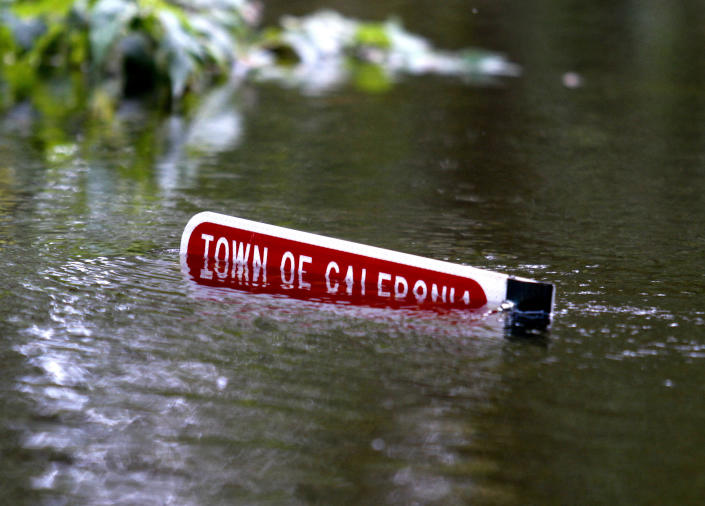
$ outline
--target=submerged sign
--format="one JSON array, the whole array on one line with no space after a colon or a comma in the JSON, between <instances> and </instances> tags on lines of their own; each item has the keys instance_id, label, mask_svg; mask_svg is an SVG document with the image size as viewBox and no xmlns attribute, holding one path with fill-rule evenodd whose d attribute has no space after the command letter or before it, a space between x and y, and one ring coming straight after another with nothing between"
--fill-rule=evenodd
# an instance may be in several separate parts
<instances>
[{"instance_id":1,"label":"submerged sign","mask_svg":"<svg viewBox=\"0 0 705 506\"><path fill-rule=\"evenodd\" d=\"M510 300L519 311L551 317L553 302L553 285L470 267L266 224L209 212L196 214L188 223L182 235L180 253L192 278L198 283L204 285L283 295L310 300L381 307L414 307L426 309L461 309L476 310L487 306L493 309Z\"/></svg>"}]
</instances>

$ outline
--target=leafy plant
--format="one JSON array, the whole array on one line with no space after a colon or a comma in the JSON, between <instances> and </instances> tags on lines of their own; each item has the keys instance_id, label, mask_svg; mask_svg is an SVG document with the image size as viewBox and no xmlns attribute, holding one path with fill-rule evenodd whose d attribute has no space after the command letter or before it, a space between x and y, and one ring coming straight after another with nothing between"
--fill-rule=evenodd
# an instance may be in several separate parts
<instances>
[{"instance_id":1,"label":"leafy plant","mask_svg":"<svg viewBox=\"0 0 705 506\"><path fill-rule=\"evenodd\" d=\"M387 90L393 80L402 74L433 73L458 76L468 80L478 80L493 76L519 74L519 67L509 62L500 54L478 49L468 49L452 52L435 49L426 39L406 31L399 20L393 19L383 22L364 22L345 17L336 12L325 10L302 17L283 17L280 27L267 30L260 42L260 48L266 52L256 70L261 79L274 79L299 86L310 92L318 92L351 79L364 91L378 92Z\"/></svg>"},{"instance_id":2,"label":"leafy plant","mask_svg":"<svg viewBox=\"0 0 705 506\"><path fill-rule=\"evenodd\" d=\"M260 7L256 0L12 0L0 0L0 85L5 106L29 99L37 107L33 97L49 78L68 76L89 90L90 105L98 116L110 118L112 109L121 97L153 92L161 104L169 106L188 104L187 95L200 95L214 84L247 75L276 80L316 93L348 81L369 92L384 92L402 74L435 73L459 76L470 80L491 75L513 75L519 69L496 53L478 50L452 52L436 50L426 39L406 31L397 19L381 22L363 22L326 10L302 17L284 17L279 26L257 29Z\"/></svg>"},{"instance_id":3,"label":"leafy plant","mask_svg":"<svg viewBox=\"0 0 705 506\"><path fill-rule=\"evenodd\" d=\"M166 86L169 98L178 100L189 90L200 91L213 81L230 76L243 42L250 34L251 28L257 21L257 10L249 0L199 0L183 4L165 0L19 0L1 4L0 61L3 76L13 94L21 96L40 76L75 71L86 72L96 85L112 81L115 94L132 93Z\"/></svg>"}]
</instances>

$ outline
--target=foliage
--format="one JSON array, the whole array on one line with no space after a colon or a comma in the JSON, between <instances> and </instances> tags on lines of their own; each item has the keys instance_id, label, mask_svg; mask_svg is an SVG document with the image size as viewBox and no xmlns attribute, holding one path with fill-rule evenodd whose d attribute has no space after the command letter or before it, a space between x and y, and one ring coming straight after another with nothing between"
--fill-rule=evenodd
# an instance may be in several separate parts
<instances>
[{"instance_id":1,"label":"foliage","mask_svg":"<svg viewBox=\"0 0 705 506\"><path fill-rule=\"evenodd\" d=\"M148 181L156 164L165 175L166 187L176 173L200 157L236 147L241 140L248 87L239 85L244 78L251 81L272 80L308 93L320 94L347 83L367 93L384 93L404 74L443 73L476 82L489 76L516 73L517 68L495 53L477 50L451 52L436 50L427 40L406 31L398 20L363 22L326 10L302 17L284 17L278 26L257 28L259 10L253 0L88 0L0 0L0 125L1 132L31 136L33 147L41 151L49 167L71 165L77 157L88 157L104 148L122 152L126 169L135 180ZM173 114L164 118L164 109Z\"/></svg>"},{"instance_id":2,"label":"foliage","mask_svg":"<svg viewBox=\"0 0 705 506\"><path fill-rule=\"evenodd\" d=\"M496 75L517 73L517 68L495 53L476 50L449 52L436 50L427 40L406 31L398 20L363 22L326 10L302 17L285 16L277 26L258 28L259 4L252 0L21 0L0 0L0 110L4 112L0 128L29 128L49 163L59 162L96 144L97 139L124 131L125 110L129 111L134 96L173 113L165 165L195 151L219 151L240 142L241 114L236 105L239 85L243 78L256 81L273 80L315 95L348 83L368 93L385 93L402 74L437 73L453 75L474 81Z\"/></svg>"},{"instance_id":3,"label":"foliage","mask_svg":"<svg viewBox=\"0 0 705 506\"><path fill-rule=\"evenodd\" d=\"M189 90L200 91L215 80L229 77L244 40L248 38L258 16L257 8L248 0L197 0L184 5L168 0L17 0L3 3L0 12L0 64L10 100L21 98L40 80L52 75L82 72L89 76L94 86L103 86L117 96L164 88L168 99L179 99Z\"/></svg>"},{"instance_id":4,"label":"foliage","mask_svg":"<svg viewBox=\"0 0 705 506\"><path fill-rule=\"evenodd\" d=\"M475 49L467 49L455 52L436 50L426 39L406 31L399 20L393 19L383 22L363 22L343 16L336 12L325 10L302 17L284 17L280 27L268 29L260 42L261 54L254 69L260 78L281 80L288 84L302 87L306 91L314 93L323 91L351 79L364 90L372 92L385 91L400 74L434 73L459 76L469 80L476 80L499 75L516 75L520 69L497 53Z\"/></svg>"},{"instance_id":5,"label":"foliage","mask_svg":"<svg viewBox=\"0 0 705 506\"><path fill-rule=\"evenodd\" d=\"M276 79L314 91L320 91L350 79L367 91L384 91L399 73L441 73L467 77L516 73L517 68L496 54L475 50L451 53L436 50L425 39L405 31L399 21L361 22L330 11L321 11L305 17L284 17L280 26L257 30L260 6L253 0L83 0L6 0L0 4L0 69L5 105L28 98L36 86L48 78L76 74L88 77L88 88L98 95L94 102L100 112L105 97L118 98L152 91L167 105L181 103L189 92L201 93L214 83L252 73L264 79Z\"/></svg>"}]
</instances>

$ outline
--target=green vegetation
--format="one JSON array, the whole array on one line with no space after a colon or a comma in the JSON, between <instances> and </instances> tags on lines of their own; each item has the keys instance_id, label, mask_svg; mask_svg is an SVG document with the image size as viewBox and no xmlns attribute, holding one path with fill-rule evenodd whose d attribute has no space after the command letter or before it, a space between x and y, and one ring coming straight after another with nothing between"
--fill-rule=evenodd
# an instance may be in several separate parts
<instances>
[{"instance_id":1,"label":"green vegetation","mask_svg":"<svg viewBox=\"0 0 705 506\"><path fill-rule=\"evenodd\" d=\"M179 119L178 133L168 136L165 149L173 159L192 152L219 150L238 142L242 122L238 97L242 82L274 81L309 94L320 94L348 84L365 93L385 93L402 74L437 73L474 81L517 72L517 67L494 53L473 49L455 52L436 50L427 40L406 31L398 20L363 22L326 10L302 17L285 16L277 26L259 27L260 4L251 0L35 0L0 0L0 110L8 123L30 128L36 145L50 164L60 164L97 145L108 143L122 144L126 133L125 117L137 98L151 111L148 122L160 123L159 113L166 112ZM147 152L161 151L148 133L138 144Z\"/></svg>"},{"instance_id":2,"label":"green vegetation","mask_svg":"<svg viewBox=\"0 0 705 506\"><path fill-rule=\"evenodd\" d=\"M469 58L462 54L436 51L422 38L405 32L399 22L360 22L327 10L301 18L285 17L279 26L259 29L259 4L246 0L197 0L183 3L174 0L6 0L0 4L0 77L5 105L32 98L45 81L59 77L68 79L99 97L96 101L99 112L108 99L114 101L126 96L154 93L164 108L180 107L189 94L200 94L215 84L246 75L267 79L276 78L299 83L316 81L315 73L323 67L338 70L332 83L336 84L353 77L353 82L370 83L369 76L377 76L374 82L362 88L372 91L385 90L398 72L433 72L469 76L475 74L514 73L517 69L495 55L475 50ZM363 65L362 69L351 68L358 64Z\"/></svg>"},{"instance_id":3,"label":"green vegetation","mask_svg":"<svg viewBox=\"0 0 705 506\"><path fill-rule=\"evenodd\" d=\"M86 76L91 87L101 87L115 97L157 90L169 101L181 99L187 91L201 91L218 79L226 78L239 56L240 49L256 21L256 10L245 0L200 0L189 3L188 7L162 0L19 0L5 3L1 7L0 52L1 75L5 85L5 99L12 101L25 98L40 80L79 73Z\"/></svg>"}]
</instances>

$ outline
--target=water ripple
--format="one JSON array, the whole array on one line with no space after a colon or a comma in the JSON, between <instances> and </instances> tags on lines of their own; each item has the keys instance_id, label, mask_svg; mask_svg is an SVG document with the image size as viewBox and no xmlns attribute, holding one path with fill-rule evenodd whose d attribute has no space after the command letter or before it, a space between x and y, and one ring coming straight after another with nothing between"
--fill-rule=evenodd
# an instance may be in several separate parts
<instances>
[{"instance_id":1,"label":"water ripple","mask_svg":"<svg viewBox=\"0 0 705 506\"><path fill-rule=\"evenodd\" d=\"M493 367L502 332L501 317L483 318L357 308L196 287L183 277L174 256L164 251L159 256L101 257L69 260L46 268L37 274L43 291L28 277L23 297L43 297L45 314L20 332L24 339L14 347L32 368L16 379L16 389L37 404L36 418L23 428L23 447L33 451L47 451L60 456L39 469L31 482L36 489L91 504L169 502L169 496L180 504L203 504L237 496L248 502L273 495L306 497L311 486L321 494L339 471L322 466L320 462L343 462L359 448L375 453L365 430L341 446L337 442L349 439L348 426L386 425L379 417L378 403L387 403L384 414L406 404L405 396L391 393L407 389L405 376L416 376L417 388L449 396L460 402L482 402L485 379L459 389L433 375L439 361L474 360L473 376ZM447 434L441 440L402 441L380 429L388 459L421 457L453 467L459 457L450 447L469 443L457 425L424 425L424 410L394 420L416 434ZM406 475L387 469L388 487L408 488L404 496L442 499L461 484L435 474L431 467ZM456 364L447 369L451 375L464 369ZM400 356L408 373L400 375ZM342 482L335 489L351 486Z\"/></svg>"}]
</instances>

